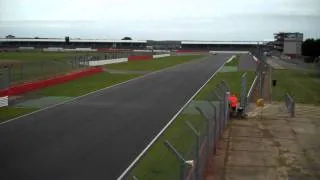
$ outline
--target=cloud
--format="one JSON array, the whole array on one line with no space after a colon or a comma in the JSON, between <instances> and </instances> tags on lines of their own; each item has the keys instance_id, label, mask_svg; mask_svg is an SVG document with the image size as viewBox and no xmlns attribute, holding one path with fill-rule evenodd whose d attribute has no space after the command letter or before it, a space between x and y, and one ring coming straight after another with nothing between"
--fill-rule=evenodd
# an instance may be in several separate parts
<instances>
[{"instance_id":1,"label":"cloud","mask_svg":"<svg viewBox=\"0 0 320 180\"><path fill-rule=\"evenodd\" d=\"M152 38L162 38L166 39L170 38L195 39L215 39L215 38L244 40L256 38L261 39L272 37L273 32L280 30L296 31L301 30L306 34L317 35L315 29L319 29L320 9L320 0L271 0L267 1L263 0L200 0L196 1L192 0L117 0L47 0L43 1L35 0L0 0L0 37L13 32L18 34L35 36L39 34L47 36L61 36L67 33L75 36L90 37L98 36L103 37L121 38L122 34L129 34L143 39Z\"/></svg>"}]
</instances>

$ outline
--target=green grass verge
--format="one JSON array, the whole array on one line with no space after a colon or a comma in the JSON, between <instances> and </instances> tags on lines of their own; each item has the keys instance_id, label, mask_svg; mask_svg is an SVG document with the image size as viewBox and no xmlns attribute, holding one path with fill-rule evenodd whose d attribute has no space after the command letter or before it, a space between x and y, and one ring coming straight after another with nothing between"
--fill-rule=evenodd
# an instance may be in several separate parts
<instances>
[{"instance_id":1,"label":"green grass verge","mask_svg":"<svg viewBox=\"0 0 320 180\"><path fill-rule=\"evenodd\" d=\"M193 147L195 140L195 136L193 132L189 129L185 123L187 121L191 122L195 128L201 131L203 129L205 121L200 115L188 115L182 114L177 117L173 123L157 141L143 158L143 159L135 168L131 174L134 175L139 179L161 180L168 179L179 179L179 166L180 166L179 162L169 149L164 145L164 141L167 140L181 153L186 157L193 159L191 154L189 154L191 147Z\"/></svg>"},{"instance_id":2,"label":"green grass verge","mask_svg":"<svg viewBox=\"0 0 320 180\"><path fill-rule=\"evenodd\" d=\"M277 86L272 88L272 96L273 100L278 101L283 101L285 93L289 91L289 94L293 96L294 100L298 103L304 103L311 104L320 105L320 75L313 73L309 73L301 71L295 70L274 70L272 73L272 79L277 80Z\"/></svg>"},{"instance_id":3,"label":"green grass verge","mask_svg":"<svg viewBox=\"0 0 320 180\"><path fill-rule=\"evenodd\" d=\"M151 70L149 71L157 70L172 66L200 58L204 56L196 55L191 55L189 56L173 56L161 58L155 60L145 61L131 61L124 63L112 64L104 66L109 69L128 70Z\"/></svg>"},{"instance_id":4,"label":"green grass verge","mask_svg":"<svg viewBox=\"0 0 320 180\"><path fill-rule=\"evenodd\" d=\"M186 126L185 122L189 121L202 133L204 128L205 123L205 119L199 114L194 115L184 114L180 114L168 128L160 138L159 138L133 170L131 175L135 175L138 179L150 179L154 180L171 179L179 179L179 162L173 154L165 147L164 142L165 140L169 140L170 143L176 147L178 151L184 155L188 159L194 159L192 155L191 150L194 146L195 140L195 136L191 130ZM241 75L245 72L230 72L226 73L217 73L215 77L209 81L209 82L200 92L195 98L197 100L207 100L211 93L214 87L223 80L227 82L233 92L240 93L241 84ZM248 87L250 86L255 76L254 72L247 72L248 78Z\"/></svg>"},{"instance_id":5,"label":"green grass verge","mask_svg":"<svg viewBox=\"0 0 320 180\"><path fill-rule=\"evenodd\" d=\"M0 107L0 122L4 122L5 121L13 118L16 117L29 113L38 109L30 108L23 108L7 107Z\"/></svg>"},{"instance_id":6,"label":"green grass verge","mask_svg":"<svg viewBox=\"0 0 320 180\"><path fill-rule=\"evenodd\" d=\"M72 81L62 84L46 88L29 93L34 94L38 96L59 96L74 97L86 94L91 92L97 90L110 86L126 81L139 76L140 75L126 74L112 74L104 72L97 74L91 76ZM8 120L12 118L20 116L32 112L38 109L25 108L5 107L0 107L0 122Z\"/></svg>"},{"instance_id":7,"label":"green grass verge","mask_svg":"<svg viewBox=\"0 0 320 180\"><path fill-rule=\"evenodd\" d=\"M106 72L102 72L91 76L72 81L62 84L42 89L35 92L36 93L45 96L61 96L74 97L86 94L93 91L117 84L137 77L140 75L132 74L111 74Z\"/></svg>"},{"instance_id":8,"label":"green grass verge","mask_svg":"<svg viewBox=\"0 0 320 180\"><path fill-rule=\"evenodd\" d=\"M233 58L234 59L229 62L224 65L226 66L233 66L238 67L239 63L239 55L237 55Z\"/></svg>"},{"instance_id":9,"label":"green grass verge","mask_svg":"<svg viewBox=\"0 0 320 180\"><path fill-rule=\"evenodd\" d=\"M228 84L232 92L237 94L238 98L240 96L241 88L241 76L245 73L243 72L226 72L224 73L217 73L215 77L211 80L209 82L200 92L195 98L197 100L204 100L211 96L213 92L214 87L218 84L223 80ZM247 71L247 89L249 89L253 81L255 76L255 72L251 71Z\"/></svg>"},{"instance_id":10,"label":"green grass verge","mask_svg":"<svg viewBox=\"0 0 320 180\"><path fill-rule=\"evenodd\" d=\"M9 60L28 61L37 61L56 60L72 59L76 56L89 55L95 55L104 54L100 52L3 52L5 53L0 53L0 63L2 59L3 60Z\"/></svg>"}]
</instances>

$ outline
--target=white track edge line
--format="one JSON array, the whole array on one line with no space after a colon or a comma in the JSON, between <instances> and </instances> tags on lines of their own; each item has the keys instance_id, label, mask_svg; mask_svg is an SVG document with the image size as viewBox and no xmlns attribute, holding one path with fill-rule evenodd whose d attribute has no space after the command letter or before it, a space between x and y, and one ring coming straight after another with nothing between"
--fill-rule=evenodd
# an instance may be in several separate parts
<instances>
[{"instance_id":1,"label":"white track edge line","mask_svg":"<svg viewBox=\"0 0 320 180\"><path fill-rule=\"evenodd\" d=\"M118 180L122 180L124 177L131 169L140 159L149 149L153 144L163 133L173 122L176 118L184 109L193 99L208 83L224 66L227 62L226 60L217 70L217 71L213 73L213 74L195 93L180 109L171 119L166 125L152 140L146 147L133 161L125 170L117 179Z\"/></svg>"},{"instance_id":2,"label":"white track edge line","mask_svg":"<svg viewBox=\"0 0 320 180\"><path fill-rule=\"evenodd\" d=\"M24 117L29 116L36 113L50 109L55 107L61 105L77 100L86 96L103 91L107 89L122 85L123 84L129 83L129 82L137 80L142 79L150 75L151 75L179 66L184 64L187 63L195 62L193 59L192 61L188 61L184 63L182 63L172 66L166 68L151 72L141 76L122 82L100 89L96 90L80 96L75 97L71 99L55 104L52 105L35 111L19 116L0 123L0 128L1 126L1 125L6 124L13 121L17 120ZM195 59L196 60L201 60L201 59L206 57L207 56Z\"/></svg>"}]
</instances>

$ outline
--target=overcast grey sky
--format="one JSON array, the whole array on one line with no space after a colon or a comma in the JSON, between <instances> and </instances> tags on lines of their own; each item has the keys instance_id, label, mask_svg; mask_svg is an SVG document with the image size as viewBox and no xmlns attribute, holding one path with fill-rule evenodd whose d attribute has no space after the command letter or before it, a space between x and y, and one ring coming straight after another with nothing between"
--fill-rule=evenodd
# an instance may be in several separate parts
<instances>
[{"instance_id":1,"label":"overcast grey sky","mask_svg":"<svg viewBox=\"0 0 320 180\"><path fill-rule=\"evenodd\" d=\"M273 32L284 31L301 32L305 34L305 37L320 37L320 0L0 0L0 38L10 34L21 37L63 37L67 35L73 38L94 38L119 39L125 36L130 36L134 39L181 40L256 40L273 39Z\"/></svg>"}]
</instances>

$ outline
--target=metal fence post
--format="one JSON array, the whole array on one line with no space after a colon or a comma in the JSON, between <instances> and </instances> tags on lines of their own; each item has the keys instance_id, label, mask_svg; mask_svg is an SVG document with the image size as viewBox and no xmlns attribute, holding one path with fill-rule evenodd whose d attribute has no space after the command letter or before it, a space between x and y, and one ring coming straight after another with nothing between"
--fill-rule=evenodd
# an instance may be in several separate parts
<instances>
[{"instance_id":1,"label":"metal fence post","mask_svg":"<svg viewBox=\"0 0 320 180\"><path fill-rule=\"evenodd\" d=\"M219 130L218 126L217 111L216 107L212 102L211 104L213 108L214 118L214 125L213 129L214 127L213 140L214 138L213 147L213 153L216 154L216 144L218 140Z\"/></svg>"},{"instance_id":2,"label":"metal fence post","mask_svg":"<svg viewBox=\"0 0 320 180\"><path fill-rule=\"evenodd\" d=\"M186 162L182 155L180 154L168 140L167 139L164 143L167 148L173 153L180 162L180 180L184 180L185 168L185 162Z\"/></svg>"},{"instance_id":3,"label":"metal fence post","mask_svg":"<svg viewBox=\"0 0 320 180\"><path fill-rule=\"evenodd\" d=\"M224 97L225 105L225 117L224 122L225 120L225 126L223 127L226 127L228 122L229 116L229 102L228 101L229 97L229 93L231 92L228 91L226 92L225 93L225 99Z\"/></svg>"},{"instance_id":4,"label":"metal fence post","mask_svg":"<svg viewBox=\"0 0 320 180\"><path fill-rule=\"evenodd\" d=\"M196 136L196 154L195 171L196 171L195 175L195 179L198 180L200 175L201 175L200 168L200 134L189 121L186 121L187 126L191 129Z\"/></svg>"},{"instance_id":5,"label":"metal fence post","mask_svg":"<svg viewBox=\"0 0 320 180\"><path fill-rule=\"evenodd\" d=\"M241 94L240 105L244 110L246 107L246 97L247 91L246 93L247 89L247 73L245 73L242 75L241 84Z\"/></svg>"},{"instance_id":6,"label":"metal fence post","mask_svg":"<svg viewBox=\"0 0 320 180\"><path fill-rule=\"evenodd\" d=\"M13 65L9 65L8 68L8 88L12 83L12 73Z\"/></svg>"},{"instance_id":7,"label":"metal fence post","mask_svg":"<svg viewBox=\"0 0 320 180\"><path fill-rule=\"evenodd\" d=\"M295 103L292 98L292 106L291 110L292 108L291 113L291 117L295 117Z\"/></svg>"},{"instance_id":8,"label":"metal fence post","mask_svg":"<svg viewBox=\"0 0 320 180\"><path fill-rule=\"evenodd\" d=\"M20 76L20 81L24 80L23 79L23 73L24 67L23 69L24 64L20 64L20 73L19 78Z\"/></svg>"},{"instance_id":9,"label":"metal fence post","mask_svg":"<svg viewBox=\"0 0 320 180\"><path fill-rule=\"evenodd\" d=\"M202 110L198 107L195 108L199 111L199 112L204 118L206 121L206 127L207 143L208 146L207 147L207 154L209 154L211 145L210 129L210 118L206 116Z\"/></svg>"}]
</instances>

